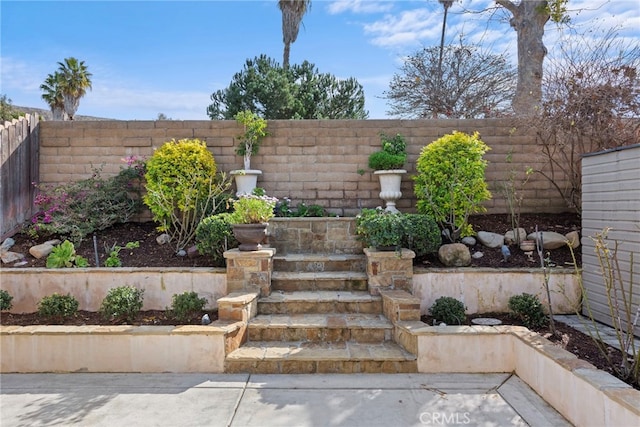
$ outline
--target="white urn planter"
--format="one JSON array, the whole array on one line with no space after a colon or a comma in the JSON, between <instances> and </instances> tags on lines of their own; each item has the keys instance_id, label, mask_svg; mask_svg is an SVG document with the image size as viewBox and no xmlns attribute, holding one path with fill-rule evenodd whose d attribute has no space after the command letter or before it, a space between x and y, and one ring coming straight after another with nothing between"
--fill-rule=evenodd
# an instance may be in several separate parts
<instances>
[{"instance_id":1,"label":"white urn planter","mask_svg":"<svg viewBox=\"0 0 640 427\"><path fill-rule=\"evenodd\" d=\"M395 169L391 170L378 170L373 173L379 177L381 189L379 196L386 204L385 210L389 212L397 213L399 212L396 207L396 201L401 198L402 194L400 189L401 187L402 176L408 172L402 169Z\"/></svg>"},{"instance_id":2,"label":"white urn planter","mask_svg":"<svg viewBox=\"0 0 640 427\"><path fill-rule=\"evenodd\" d=\"M258 176L262 174L262 170L244 169L240 170L234 170L229 173L234 176L236 185L236 196L252 194L254 189L257 187L257 180Z\"/></svg>"}]
</instances>

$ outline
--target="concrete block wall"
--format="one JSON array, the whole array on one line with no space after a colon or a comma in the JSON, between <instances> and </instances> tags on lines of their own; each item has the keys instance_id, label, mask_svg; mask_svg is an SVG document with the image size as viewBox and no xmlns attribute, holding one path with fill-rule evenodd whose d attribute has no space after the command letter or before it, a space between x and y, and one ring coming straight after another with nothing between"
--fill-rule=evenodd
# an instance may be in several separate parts
<instances>
[{"instance_id":1,"label":"concrete block wall","mask_svg":"<svg viewBox=\"0 0 640 427\"><path fill-rule=\"evenodd\" d=\"M361 208L381 206L385 203L379 198L379 182L367 165L369 153L380 149L380 132L391 134L400 133L406 137L409 157L405 168L410 172L403 178L402 188L403 196L397 205L401 211L414 212L416 203L411 176L416 173L415 163L423 147L440 137L455 130L471 133L478 130L482 139L491 149L485 157L489 163L485 174L494 198L484 204L490 213L508 213L500 187L512 168L523 176L527 167L544 168L544 159L531 131L515 129L513 123L503 119L473 120L268 120L269 136L263 141L259 153L252 157L252 168L263 170L257 184L269 194L279 198L290 197L294 206L301 202L320 205L337 215L354 216ZM68 122L41 122L40 183L62 183L89 177L93 167L103 166L103 175L116 174L125 163L121 160L128 156L148 157L165 142L172 139L193 138L204 140L216 159L219 170L227 172L242 167L242 158L234 153L237 135L241 133L241 127L234 121L68 121ZM551 184L537 173L529 181L523 191L522 212L562 212L568 210ZM510 152L512 161L506 160Z\"/></svg>"}]
</instances>

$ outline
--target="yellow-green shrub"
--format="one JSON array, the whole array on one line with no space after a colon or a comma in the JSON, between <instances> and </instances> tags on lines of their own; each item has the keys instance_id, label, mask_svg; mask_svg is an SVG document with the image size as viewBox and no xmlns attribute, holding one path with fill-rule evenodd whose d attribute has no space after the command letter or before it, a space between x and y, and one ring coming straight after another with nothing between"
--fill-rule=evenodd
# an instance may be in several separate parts
<instances>
[{"instance_id":1,"label":"yellow-green shrub","mask_svg":"<svg viewBox=\"0 0 640 427\"><path fill-rule=\"evenodd\" d=\"M146 194L143 200L151 211L154 221L159 224L159 230L171 232L172 238L177 236L176 248L181 249L194 237L196 227L200 220L216 211L224 193L229 188L230 183L225 176L216 176L217 168L213 155L208 151L205 143L197 139L170 140L162 145L146 162Z\"/></svg>"},{"instance_id":2,"label":"yellow-green shrub","mask_svg":"<svg viewBox=\"0 0 640 427\"><path fill-rule=\"evenodd\" d=\"M417 173L414 177L414 191L417 198L417 212L432 215L442 229L446 231L452 241L473 233L472 227L468 222L468 215L486 211L481 203L491 198L485 179L486 162L482 157L490 148L481 141L477 132L472 135L456 131L442 137L423 148L416 164Z\"/></svg>"}]
</instances>

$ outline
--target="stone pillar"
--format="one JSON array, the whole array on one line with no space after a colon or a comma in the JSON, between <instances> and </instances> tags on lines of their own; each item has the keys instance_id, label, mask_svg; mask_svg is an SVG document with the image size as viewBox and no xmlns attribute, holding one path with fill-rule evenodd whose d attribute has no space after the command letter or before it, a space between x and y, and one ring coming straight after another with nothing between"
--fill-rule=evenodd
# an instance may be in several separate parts
<instances>
[{"instance_id":1,"label":"stone pillar","mask_svg":"<svg viewBox=\"0 0 640 427\"><path fill-rule=\"evenodd\" d=\"M414 252L408 249L401 249L401 251L380 251L370 248L363 249L367 259L367 269L368 287L370 295L379 295L381 290L403 290L411 294L412 292L413 266Z\"/></svg>"},{"instance_id":2,"label":"stone pillar","mask_svg":"<svg viewBox=\"0 0 640 427\"><path fill-rule=\"evenodd\" d=\"M268 296L271 292L271 278L273 267L273 257L276 252L275 248L264 248L257 251L240 251L236 249L225 251L223 255L226 260L227 270L226 276L227 286L227 294L242 292L255 292L262 296Z\"/></svg>"}]
</instances>

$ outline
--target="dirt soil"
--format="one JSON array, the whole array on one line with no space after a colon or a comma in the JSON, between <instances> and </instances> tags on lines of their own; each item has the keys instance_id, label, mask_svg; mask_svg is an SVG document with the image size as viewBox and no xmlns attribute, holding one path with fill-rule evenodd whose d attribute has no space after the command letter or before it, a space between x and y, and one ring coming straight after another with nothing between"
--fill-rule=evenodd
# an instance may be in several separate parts
<instances>
[{"instance_id":1,"label":"dirt soil","mask_svg":"<svg viewBox=\"0 0 640 427\"><path fill-rule=\"evenodd\" d=\"M116 245L123 247L129 242L139 242L139 248L128 250L123 248L119 254L123 267L220 267L224 265L216 265L210 257L197 255L193 257L176 255L176 248L171 244L160 245L155 241L159 233L154 222L120 224L96 233L99 262L103 267L111 246ZM479 251L484 254L482 258L472 260L472 267L514 268L521 267L540 267L540 258L534 253L530 259L525 253L515 246L510 247L512 255L508 262L504 262L500 248L489 249L478 244L470 248L472 253ZM580 231L581 222L578 215L571 213L561 214L522 214L519 225L529 233L535 231L537 224L539 231L553 231L563 234L573 231ZM475 215L469 220L475 231L488 231L503 234L511 228L509 215L492 215ZM46 259L36 259L28 253L30 247L52 238L29 239L27 235L19 233L12 237L17 243L9 250L26 255L27 264L15 268L45 267ZM90 267L95 267L96 263L93 236L88 236L76 248L76 252L87 259ZM565 247L550 252L551 261L558 267L572 267L571 251ZM416 266L435 268L443 267L436 255L414 260ZM581 261L580 248L577 248L575 255L579 266ZM13 263L2 267L14 267Z\"/></svg>"}]
</instances>

